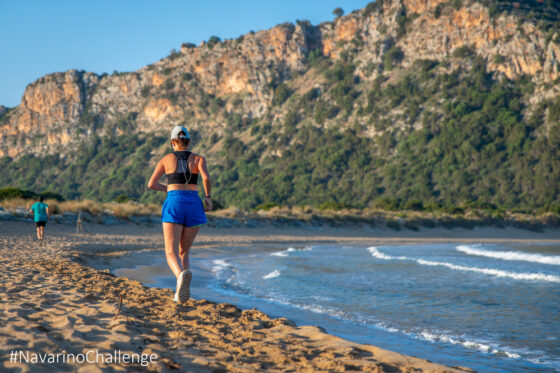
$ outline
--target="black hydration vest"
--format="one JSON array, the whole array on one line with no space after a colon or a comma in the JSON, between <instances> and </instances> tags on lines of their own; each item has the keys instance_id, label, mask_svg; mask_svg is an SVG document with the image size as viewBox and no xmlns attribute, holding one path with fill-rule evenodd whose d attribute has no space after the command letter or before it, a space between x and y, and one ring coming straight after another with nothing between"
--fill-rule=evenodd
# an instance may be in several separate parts
<instances>
[{"instance_id":1,"label":"black hydration vest","mask_svg":"<svg viewBox=\"0 0 560 373\"><path fill-rule=\"evenodd\" d=\"M166 174L168 182L168 185L173 184L192 184L197 185L198 181L198 173L191 173L188 168L188 158L192 153L189 151L174 151L173 153L177 160L177 164L176 169L174 173Z\"/></svg>"}]
</instances>

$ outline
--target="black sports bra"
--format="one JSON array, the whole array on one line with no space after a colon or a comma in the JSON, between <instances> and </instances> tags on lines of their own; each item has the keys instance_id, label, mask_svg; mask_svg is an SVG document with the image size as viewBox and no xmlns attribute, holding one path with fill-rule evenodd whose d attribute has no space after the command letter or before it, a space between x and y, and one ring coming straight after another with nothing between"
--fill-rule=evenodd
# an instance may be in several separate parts
<instances>
[{"instance_id":1,"label":"black sports bra","mask_svg":"<svg viewBox=\"0 0 560 373\"><path fill-rule=\"evenodd\" d=\"M174 151L173 153L177 160L177 165L176 169L174 173L166 174L168 181L168 185L173 184L190 184L197 185L198 181L198 173L192 173L189 171L187 162L189 157L192 153L189 151Z\"/></svg>"}]
</instances>

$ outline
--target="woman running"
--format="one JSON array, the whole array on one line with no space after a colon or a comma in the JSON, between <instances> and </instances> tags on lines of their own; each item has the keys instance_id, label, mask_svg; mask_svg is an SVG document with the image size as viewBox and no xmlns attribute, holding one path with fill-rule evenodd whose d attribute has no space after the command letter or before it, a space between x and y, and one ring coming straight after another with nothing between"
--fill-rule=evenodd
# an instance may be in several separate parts
<instances>
[{"instance_id":1,"label":"woman running","mask_svg":"<svg viewBox=\"0 0 560 373\"><path fill-rule=\"evenodd\" d=\"M210 176L207 167L206 159L187 150L190 143L190 137L187 129L182 126L175 126L172 131L170 137L173 152L164 156L157 164L148 184L149 189L167 192L167 196L162 209L162 221L165 245L165 251L168 265L177 278L177 287L173 301L183 303L189 299L192 274L189 268L189 251L196 236L203 224L207 223L205 212L212 209ZM198 195L197 186L199 174L202 178L205 194L205 209ZM167 179L167 185L160 184L159 180L165 172Z\"/></svg>"}]
</instances>

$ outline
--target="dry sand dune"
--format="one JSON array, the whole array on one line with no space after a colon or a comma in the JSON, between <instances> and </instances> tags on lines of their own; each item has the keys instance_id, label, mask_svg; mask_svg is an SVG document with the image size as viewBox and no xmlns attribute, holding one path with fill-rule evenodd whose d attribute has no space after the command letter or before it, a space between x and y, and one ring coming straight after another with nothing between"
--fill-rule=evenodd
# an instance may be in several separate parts
<instances>
[{"instance_id":1,"label":"dry sand dune","mask_svg":"<svg viewBox=\"0 0 560 373\"><path fill-rule=\"evenodd\" d=\"M172 290L145 287L140 282L114 276L107 271L96 270L85 265L95 260L102 264L105 258L162 246L161 228L157 226L88 226L94 235L77 235L72 233L73 227L54 224L48 225L45 244L34 240L34 228L30 223L0 222L0 289L2 294L0 331L1 371L78 371L82 372L147 370L154 371L216 372L289 371L293 372L394 371L468 371L468 368L450 368L372 346L352 343L324 333L320 328L311 326L296 326L287 319L272 319L257 310L241 310L233 305L191 299L184 306L172 303ZM195 247L218 247L223 244L289 241L371 241L373 235L378 240L439 240L437 232L402 234L395 238L395 232L378 232L363 234L341 230L314 232L307 230L242 229L222 230L205 229L197 240ZM14 350L45 354L80 353L97 350L101 353L112 353L115 349L124 354L157 354L157 361L144 367L137 361L133 364L103 360L96 364L69 362L37 364L10 362L9 353ZM509 240L517 234L523 237L523 232L480 230L478 236L484 239ZM524 235L537 235L533 239L558 240L558 233L539 234L525 232ZM459 230L454 239L465 241Z\"/></svg>"}]
</instances>

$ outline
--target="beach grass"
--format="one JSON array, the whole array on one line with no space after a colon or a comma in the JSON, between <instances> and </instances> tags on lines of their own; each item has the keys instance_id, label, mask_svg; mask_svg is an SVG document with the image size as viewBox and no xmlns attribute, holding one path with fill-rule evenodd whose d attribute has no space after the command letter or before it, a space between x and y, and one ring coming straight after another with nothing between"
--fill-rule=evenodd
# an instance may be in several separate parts
<instances>
[{"instance_id":1,"label":"beach grass","mask_svg":"<svg viewBox=\"0 0 560 373\"><path fill-rule=\"evenodd\" d=\"M94 215L109 214L119 218L125 219L135 216L144 216L159 215L161 211L161 206L154 204L143 204L132 201L119 203L115 202L98 202L90 200L80 200L60 201L48 199L44 201L49 207L50 214L63 214L67 212L74 213L85 212ZM4 200L0 202L0 206L7 210L21 208L28 210L35 201L33 200L18 198Z\"/></svg>"},{"instance_id":2,"label":"beach grass","mask_svg":"<svg viewBox=\"0 0 560 373\"><path fill-rule=\"evenodd\" d=\"M267 209L249 210L243 210L236 207L230 207L206 213L210 219L231 219L242 222L253 221L291 224L292 223L342 225L355 223L376 227L386 227L396 230L404 229L415 230L440 226L448 228L459 227L471 229L476 226L504 226L508 225L531 230L541 230L546 227L560 227L560 214L553 212L516 212L504 210L491 210L472 208L460 209L449 212L441 211L385 210L381 208L353 209L354 208L324 209L307 206L273 206ZM96 216L106 214L122 219L145 216L161 216L161 205L139 203L135 201L115 202L100 202L89 200L81 200L59 201L50 199L45 201L49 206L50 213L54 214L75 213L84 212ZM22 209L27 210L36 201L22 198L12 198L0 201L0 206L6 210Z\"/></svg>"}]
</instances>

